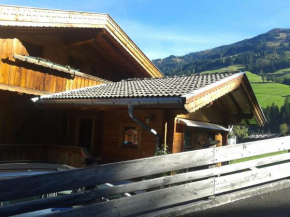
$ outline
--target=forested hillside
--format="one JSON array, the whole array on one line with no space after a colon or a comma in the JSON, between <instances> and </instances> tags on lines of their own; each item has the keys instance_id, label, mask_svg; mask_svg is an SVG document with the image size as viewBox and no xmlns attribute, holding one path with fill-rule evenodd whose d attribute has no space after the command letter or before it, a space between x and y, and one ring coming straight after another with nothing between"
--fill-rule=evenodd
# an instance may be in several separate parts
<instances>
[{"instance_id":1,"label":"forested hillside","mask_svg":"<svg viewBox=\"0 0 290 217\"><path fill-rule=\"evenodd\" d=\"M213 70L239 64L244 66L246 70L258 74L265 73L271 73L277 70L290 67L290 29L273 29L273 30L250 39L247 39L236 43L198 52L191 53L183 56L174 56L172 55L166 58L153 60L156 65L165 75L186 74L198 73L209 70Z\"/></svg>"}]
</instances>

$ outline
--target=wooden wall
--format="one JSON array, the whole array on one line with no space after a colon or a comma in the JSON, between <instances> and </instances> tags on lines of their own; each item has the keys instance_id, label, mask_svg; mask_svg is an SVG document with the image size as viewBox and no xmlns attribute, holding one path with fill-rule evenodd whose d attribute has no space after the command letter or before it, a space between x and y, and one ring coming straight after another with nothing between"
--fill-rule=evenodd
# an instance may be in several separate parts
<instances>
[{"instance_id":1,"label":"wooden wall","mask_svg":"<svg viewBox=\"0 0 290 217\"><path fill-rule=\"evenodd\" d=\"M208 107L204 107L192 113L182 114L177 116L177 117L186 119L204 122L212 123L216 124L220 124L222 125L227 123L226 115L225 111L221 110L216 104L211 105L213 106Z\"/></svg>"},{"instance_id":2,"label":"wooden wall","mask_svg":"<svg viewBox=\"0 0 290 217\"><path fill-rule=\"evenodd\" d=\"M153 156L155 152L156 137L151 133L144 129L142 129L142 134L141 143L139 148L135 148L125 147L120 144L122 139L121 130L122 124L128 126L135 123L128 115L128 109L123 109L125 110L105 111L103 112L102 135L102 157L110 162L128 160L146 157ZM135 110L134 113L135 116L142 121L145 122L147 116L151 114L154 120L150 122L149 126L158 132L158 133L162 138L163 126L164 128L163 111L161 110L155 110Z\"/></svg>"},{"instance_id":3,"label":"wooden wall","mask_svg":"<svg viewBox=\"0 0 290 217\"><path fill-rule=\"evenodd\" d=\"M221 140L221 143L218 144L218 146L225 145L227 142L227 134L226 132L222 132L203 129L198 128L186 127L186 125L181 124L175 123L173 131L174 138L173 142L172 153L176 153L184 151L183 150L185 131L187 130L191 131L191 138L193 139L198 135L202 134L206 134L210 137L213 137L213 140ZM223 125L227 126L227 115L226 111L222 110L218 105L214 103L214 104L208 107L204 107L192 113L183 114L179 114L175 117L180 118L191 120ZM195 148L197 147L192 147Z\"/></svg>"},{"instance_id":4,"label":"wooden wall","mask_svg":"<svg viewBox=\"0 0 290 217\"><path fill-rule=\"evenodd\" d=\"M91 151L92 156L103 158L103 163L121 161L153 156L155 154L156 138L153 134L143 129L141 131L142 138L141 139L140 148L125 147L121 145L122 133L122 126L130 125L136 123L128 116L128 108L115 108L101 111L95 110L63 109L46 109L32 108L33 104L24 110L20 108L14 112L15 119L17 119L16 124L12 127L10 139L5 141L6 143L17 144L50 144L66 146L78 146L79 122L81 118L91 118L94 122L93 127ZM160 139L160 145L164 144L164 136L165 124L167 121L167 142L170 151L172 150L174 121L177 112L169 110L157 109L134 109L134 115L144 123L148 115L154 117L149 126L158 132ZM68 131L64 134L59 131L60 124L60 120L63 116L68 118Z\"/></svg>"},{"instance_id":5,"label":"wooden wall","mask_svg":"<svg viewBox=\"0 0 290 217\"><path fill-rule=\"evenodd\" d=\"M25 48L22 44L21 41L15 38L13 39L0 39L0 84L9 85L17 87L50 93L54 93L58 92L71 90L79 88L100 84L102 82L91 79L80 77L79 76L71 77L71 75L61 72L49 69L50 68L40 67L17 60L14 59L13 55L16 54L25 55L29 55ZM62 55L53 53L48 47L44 52L46 59L53 59L54 62L66 65L67 64L64 60L64 58L67 58L67 55L60 58L58 57Z\"/></svg>"},{"instance_id":6,"label":"wooden wall","mask_svg":"<svg viewBox=\"0 0 290 217\"><path fill-rule=\"evenodd\" d=\"M88 118L93 120L91 153L95 157L101 157L104 163L135 159L153 156L155 152L156 137L151 133L143 129L141 142L139 148L122 147L120 138L122 126L136 124L129 116L127 107L94 108L88 107L84 108L76 107L68 107L38 108L29 100L31 96L25 94L21 95L11 92L0 91L0 99L2 114L0 111L0 130L0 143L11 144L49 144L65 146L78 146L79 126L81 118ZM213 105L213 107L202 109L194 114L186 115L184 110L180 109L158 108L134 108L134 115L144 123L149 115L154 119L150 122L149 126L156 130L160 136L160 145L164 144L164 138L165 124L167 121L167 143L170 152L175 153L183 151L184 129L183 125L175 123L176 116L195 120L221 124L223 115L218 113ZM67 117L68 123L67 133L60 132L60 124L63 117Z\"/></svg>"}]
</instances>

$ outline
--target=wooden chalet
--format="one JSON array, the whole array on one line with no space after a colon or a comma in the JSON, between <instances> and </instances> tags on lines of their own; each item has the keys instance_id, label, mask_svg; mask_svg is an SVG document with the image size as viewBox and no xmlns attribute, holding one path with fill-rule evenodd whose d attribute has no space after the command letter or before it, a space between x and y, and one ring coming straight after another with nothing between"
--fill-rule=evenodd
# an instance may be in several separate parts
<instances>
[{"instance_id":1,"label":"wooden chalet","mask_svg":"<svg viewBox=\"0 0 290 217\"><path fill-rule=\"evenodd\" d=\"M222 146L227 144L228 125L240 123L263 125L266 120L254 94L246 74L242 72L227 72L214 74L167 77L157 78L127 79L117 82L108 83L66 92L41 96L32 99L38 107L53 114L61 114L69 121L60 129L65 129L65 136L55 138L54 142L69 145L73 144L76 146L83 145L95 156L101 157L105 163L153 156L157 148L166 143L169 147L169 151L174 153L205 148L215 145ZM39 143L43 143L41 133L35 133ZM81 123L82 118L86 118L87 123Z\"/></svg>"},{"instance_id":2,"label":"wooden chalet","mask_svg":"<svg viewBox=\"0 0 290 217\"><path fill-rule=\"evenodd\" d=\"M67 118L66 111L52 112L37 108L30 99L33 97L66 91L119 81L128 78L141 78L162 77L163 75L155 66L142 52L110 16L105 14L52 10L11 6L0 6L0 112L0 144L40 144L39 141L48 144L75 145L85 146L81 141L76 142L75 138L70 139L72 132L77 133L92 124L87 117L89 113L78 112L79 116ZM6 150L1 152L0 160L8 160ZM77 130L72 124L74 118L79 124Z\"/></svg>"}]
</instances>

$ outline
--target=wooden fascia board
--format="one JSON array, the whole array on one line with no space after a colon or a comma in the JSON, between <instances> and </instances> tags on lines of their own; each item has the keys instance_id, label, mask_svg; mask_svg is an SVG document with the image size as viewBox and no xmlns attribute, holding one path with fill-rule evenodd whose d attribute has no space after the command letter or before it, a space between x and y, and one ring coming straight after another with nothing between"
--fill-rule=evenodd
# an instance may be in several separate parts
<instances>
[{"instance_id":1,"label":"wooden fascia board","mask_svg":"<svg viewBox=\"0 0 290 217\"><path fill-rule=\"evenodd\" d=\"M118 43L122 45L127 52L148 72L152 77L164 77L163 73L159 71L159 70L148 58L136 45L127 35L115 22L108 14L109 19L110 17L108 24L106 25L106 29L115 39Z\"/></svg>"},{"instance_id":2,"label":"wooden fascia board","mask_svg":"<svg viewBox=\"0 0 290 217\"><path fill-rule=\"evenodd\" d=\"M109 15L105 14L92 13L80 12L69 11L51 10L35 8L6 6L0 6L0 13L4 15L0 19L0 26L7 26L30 27L51 27L74 28L101 28L106 29L117 42L140 64L150 76L155 77L163 77L163 74L148 58L118 25ZM46 16L44 15L49 14Z\"/></svg>"},{"instance_id":3,"label":"wooden fascia board","mask_svg":"<svg viewBox=\"0 0 290 217\"><path fill-rule=\"evenodd\" d=\"M183 98L185 98L185 103L184 105L186 110L191 113L203 107L217 99L238 88L241 84L243 79L244 73L238 73L228 78L207 87L202 88L197 91L190 94L184 95Z\"/></svg>"},{"instance_id":4,"label":"wooden fascia board","mask_svg":"<svg viewBox=\"0 0 290 217\"><path fill-rule=\"evenodd\" d=\"M245 96L249 102L249 104L251 107L253 111L253 113L260 126L264 126L264 125L267 121L265 116L262 110L254 93L250 83L246 75L243 79L242 85L241 85L243 92L245 95Z\"/></svg>"}]
</instances>

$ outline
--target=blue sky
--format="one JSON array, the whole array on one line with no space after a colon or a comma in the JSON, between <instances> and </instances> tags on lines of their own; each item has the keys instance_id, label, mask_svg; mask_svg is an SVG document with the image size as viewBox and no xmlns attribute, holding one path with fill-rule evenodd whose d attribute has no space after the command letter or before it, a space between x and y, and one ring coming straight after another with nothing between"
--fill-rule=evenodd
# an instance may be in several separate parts
<instances>
[{"instance_id":1,"label":"blue sky","mask_svg":"<svg viewBox=\"0 0 290 217\"><path fill-rule=\"evenodd\" d=\"M16 5L69 10L108 13L121 27L129 36L142 50L150 59L162 58L172 55L183 55L192 52L204 50L250 38L275 28L290 28L290 1L282 0L83 0L79 1L59 0L40 0L36 1L28 0L0 0L0 4Z\"/></svg>"}]
</instances>

